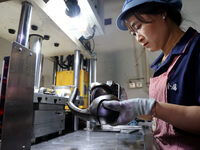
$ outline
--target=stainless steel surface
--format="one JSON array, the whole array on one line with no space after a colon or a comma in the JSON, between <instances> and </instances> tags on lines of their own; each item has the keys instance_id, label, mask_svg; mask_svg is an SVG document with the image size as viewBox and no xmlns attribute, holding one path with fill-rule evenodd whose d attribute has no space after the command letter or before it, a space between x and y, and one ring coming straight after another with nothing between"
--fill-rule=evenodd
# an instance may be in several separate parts
<instances>
[{"instance_id":1,"label":"stainless steel surface","mask_svg":"<svg viewBox=\"0 0 200 150\"><path fill-rule=\"evenodd\" d=\"M30 3L26 1L25 1L23 2L22 3L22 8L21 13L19 26L18 31L17 38L16 42L17 42L26 47L28 46L28 42L29 32L31 20L32 11L32 7L31 3Z\"/></svg>"},{"instance_id":2,"label":"stainless steel surface","mask_svg":"<svg viewBox=\"0 0 200 150\"><path fill-rule=\"evenodd\" d=\"M50 140L49 141L34 145L32 145L31 150L152 150L154 149L153 145L152 140L147 140L147 138L149 139L153 139L152 135L148 134L149 136L145 138L144 139L145 133L144 135L143 131L139 130L139 131L131 133L131 134L115 132L106 132L98 131L100 132L82 131L77 131L57 138ZM146 146L147 142L149 146L147 149Z\"/></svg>"},{"instance_id":3,"label":"stainless steel surface","mask_svg":"<svg viewBox=\"0 0 200 150\"><path fill-rule=\"evenodd\" d=\"M33 138L38 138L36 137L44 136L49 134L58 132L62 132L63 129L64 131L65 123L65 113L64 109L59 109L57 110L38 110L34 111L34 117L33 134Z\"/></svg>"},{"instance_id":4,"label":"stainless steel surface","mask_svg":"<svg viewBox=\"0 0 200 150\"><path fill-rule=\"evenodd\" d=\"M61 104L65 105L67 100L67 98L55 96L55 95L44 94L38 93L34 93L34 97L33 101L34 103L38 103L53 104Z\"/></svg>"},{"instance_id":5,"label":"stainless steel surface","mask_svg":"<svg viewBox=\"0 0 200 150\"><path fill-rule=\"evenodd\" d=\"M65 117L64 110L52 110L48 111L42 110L37 110L39 111L35 111L35 115L36 115L39 117L35 117L34 124L50 124L54 122L57 123L55 122L62 120L63 122ZM45 127L48 128L48 126Z\"/></svg>"},{"instance_id":6,"label":"stainless steel surface","mask_svg":"<svg viewBox=\"0 0 200 150\"><path fill-rule=\"evenodd\" d=\"M8 74L6 93L6 97L4 109L4 114L2 132L2 139L1 150L28 150L30 149L32 129L33 111L33 92L35 64L35 54L31 51L22 46L15 42L12 45L12 49L10 58Z\"/></svg>"},{"instance_id":7,"label":"stainless steel surface","mask_svg":"<svg viewBox=\"0 0 200 150\"><path fill-rule=\"evenodd\" d=\"M39 91L41 78L42 77L42 73L43 59L43 55L41 54L42 46L42 41L43 37L39 35L33 34L29 36L29 45L30 51L31 49L34 53L35 51L36 57L35 73L34 89L37 93Z\"/></svg>"},{"instance_id":8,"label":"stainless steel surface","mask_svg":"<svg viewBox=\"0 0 200 150\"><path fill-rule=\"evenodd\" d=\"M113 126L105 124L106 125L101 125L101 130L106 131L112 131L119 132L128 133L128 131L132 132L130 131L142 130L142 126L137 126L123 125Z\"/></svg>"},{"instance_id":9,"label":"stainless steel surface","mask_svg":"<svg viewBox=\"0 0 200 150\"><path fill-rule=\"evenodd\" d=\"M54 105L50 104L46 104L34 103L34 109L35 111L40 110L46 111L55 110L59 110L64 111L64 106L66 105L60 105L56 104Z\"/></svg>"},{"instance_id":10,"label":"stainless steel surface","mask_svg":"<svg viewBox=\"0 0 200 150\"><path fill-rule=\"evenodd\" d=\"M1 94L2 91L2 87L3 81L2 83L3 79L2 81L3 77L4 71L5 60L3 60L1 73L1 77L0 80L1 78L0 83L0 96L2 93Z\"/></svg>"},{"instance_id":11,"label":"stainless steel surface","mask_svg":"<svg viewBox=\"0 0 200 150\"><path fill-rule=\"evenodd\" d=\"M34 115L33 130L32 141L35 141L36 138L41 136L45 136L56 132L61 133L65 126L65 104L67 99L66 98L60 97L53 95L44 94L38 93L34 93Z\"/></svg>"}]
</instances>

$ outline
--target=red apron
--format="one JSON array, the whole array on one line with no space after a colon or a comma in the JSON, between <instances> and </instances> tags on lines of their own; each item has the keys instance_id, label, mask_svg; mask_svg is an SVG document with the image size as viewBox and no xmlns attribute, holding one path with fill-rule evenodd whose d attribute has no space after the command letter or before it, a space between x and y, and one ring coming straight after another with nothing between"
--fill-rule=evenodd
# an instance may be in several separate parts
<instances>
[{"instance_id":1,"label":"red apron","mask_svg":"<svg viewBox=\"0 0 200 150\"><path fill-rule=\"evenodd\" d=\"M183 134L185 135L179 133L175 131L173 125L170 124L166 122L156 118L153 118L152 123L152 128L156 142L158 143L161 149L170 150L183 150L181 149L188 150L195 150L194 145L199 145L199 150L200 148L200 139L187 135ZM160 102L168 103L167 102L167 86L168 76L170 72L174 66L177 62L180 57L180 55L176 57L175 58L170 66L167 71L162 74L161 75L150 79L149 96L151 98L153 98ZM187 42L187 43L183 49L182 52L184 52L187 46L194 36Z\"/></svg>"}]
</instances>

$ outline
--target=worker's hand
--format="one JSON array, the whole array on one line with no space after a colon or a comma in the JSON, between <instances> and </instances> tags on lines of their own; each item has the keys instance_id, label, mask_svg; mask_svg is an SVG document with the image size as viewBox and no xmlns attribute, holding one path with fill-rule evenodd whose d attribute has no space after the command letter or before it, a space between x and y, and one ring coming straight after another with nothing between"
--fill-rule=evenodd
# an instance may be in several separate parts
<instances>
[{"instance_id":1,"label":"worker's hand","mask_svg":"<svg viewBox=\"0 0 200 150\"><path fill-rule=\"evenodd\" d=\"M149 99L139 98L135 98L137 99L132 99L120 101L105 101L103 102L103 106L108 109L115 111L118 111L120 113L118 118L116 122L112 125L119 125L126 124L135 119L136 117L144 115L148 115L150 114L153 107L155 103L155 99Z\"/></svg>"}]
</instances>

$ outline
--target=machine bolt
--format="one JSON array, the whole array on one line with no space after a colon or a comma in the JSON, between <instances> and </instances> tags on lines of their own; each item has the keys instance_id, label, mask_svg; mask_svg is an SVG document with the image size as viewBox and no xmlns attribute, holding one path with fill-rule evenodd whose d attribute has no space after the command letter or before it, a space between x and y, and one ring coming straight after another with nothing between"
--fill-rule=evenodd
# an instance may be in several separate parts
<instances>
[{"instance_id":1,"label":"machine bolt","mask_svg":"<svg viewBox=\"0 0 200 150\"><path fill-rule=\"evenodd\" d=\"M20 52L22 52L22 48L20 46L19 51Z\"/></svg>"},{"instance_id":2,"label":"machine bolt","mask_svg":"<svg viewBox=\"0 0 200 150\"><path fill-rule=\"evenodd\" d=\"M22 149L25 149L26 146L24 145L23 144Z\"/></svg>"}]
</instances>

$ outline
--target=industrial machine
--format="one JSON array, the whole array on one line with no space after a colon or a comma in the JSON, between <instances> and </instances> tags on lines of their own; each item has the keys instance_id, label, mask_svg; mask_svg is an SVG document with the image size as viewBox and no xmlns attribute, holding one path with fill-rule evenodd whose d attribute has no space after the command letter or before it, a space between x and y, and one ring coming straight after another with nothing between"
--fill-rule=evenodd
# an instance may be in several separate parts
<instances>
[{"instance_id":1,"label":"industrial machine","mask_svg":"<svg viewBox=\"0 0 200 150\"><path fill-rule=\"evenodd\" d=\"M115 120L119 114L118 113L107 109L103 107L102 102L106 100L119 100L120 97L119 90L120 89L118 84L116 84L108 82L108 84L95 84L94 82L93 87L91 82L90 96L91 94L90 100L91 104L89 105L87 109L81 109L77 107L74 103L74 102L76 99L79 92L79 85L78 87L79 80L80 79L76 77L79 77L80 63L80 52L78 51L76 51L74 61L74 87L72 92L69 98L70 99L66 102L71 111L79 117L85 120L101 124L111 123L115 121ZM114 118L114 120L112 119L110 118Z\"/></svg>"},{"instance_id":2,"label":"industrial machine","mask_svg":"<svg viewBox=\"0 0 200 150\"><path fill-rule=\"evenodd\" d=\"M28 1L20 1L13 2L13 5L7 5L12 7L14 5L18 6L22 4L21 14L16 42L13 42L11 48L11 55L5 61L1 78L1 86L0 93L1 91L0 110L0 126L1 140L0 149L3 150L30 150L31 140L34 141L38 137L44 136L56 132L60 133L64 130L65 122L66 102L73 93L70 91L70 95L59 95L57 92L59 88L69 86L71 91L78 86L80 94L76 93L76 97L71 97L78 103L76 104L79 109L87 109L88 105L90 105L90 99L88 95L89 88L91 83L96 81L96 56L92 49L88 49L85 53L90 57L88 60L88 71L81 67L77 67L77 60L80 60L80 50L75 50L73 69L69 70L56 70L54 87L55 93L48 93L41 90L40 84L42 68L42 63L43 57L41 53L43 37L43 35L33 34L29 34L31 24L32 4L36 7L33 7L39 12L43 11L49 17L48 20L56 22L59 29L56 31L63 31L62 35L68 34L67 42L63 42L65 47L73 50L78 47L84 49L89 47L87 42L85 46L79 39L79 35L84 35L81 31L78 35L71 33L67 33L73 30L69 28L68 31L64 28L63 23L67 22L71 22L69 17L60 15L64 18L60 21L56 20L55 13L52 13L51 6L55 9L62 10L59 8L55 8L59 5L54 5L54 2L62 4L68 0L60 2L55 1L32 0ZM81 12L90 12L90 15L84 14L94 21L90 22L88 28L93 28L92 33L94 37L94 27L98 35L102 34L103 32L101 25L98 21L100 19L93 13L94 6L90 7L91 2L83 3L80 1ZM55 56L55 49L46 46L47 51L51 52L50 56ZM13 24L14 20L11 15L11 21ZM65 41L61 35L60 40ZM62 13L62 11L58 11L58 13ZM82 9L88 9L86 11Z\"/></svg>"}]
</instances>

